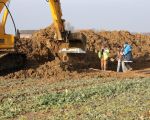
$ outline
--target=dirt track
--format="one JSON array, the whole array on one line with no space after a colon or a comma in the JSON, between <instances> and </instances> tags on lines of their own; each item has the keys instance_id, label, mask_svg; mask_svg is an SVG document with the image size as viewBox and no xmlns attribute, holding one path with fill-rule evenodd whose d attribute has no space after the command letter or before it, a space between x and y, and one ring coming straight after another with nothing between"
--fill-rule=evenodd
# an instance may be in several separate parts
<instances>
[{"instance_id":1,"label":"dirt track","mask_svg":"<svg viewBox=\"0 0 150 120\"><path fill-rule=\"evenodd\" d=\"M97 52L100 48L101 47L101 43L106 42L108 43L111 51L111 57L115 57L116 49L118 45L123 45L124 42L127 41L133 46L133 52L134 58L135 60L133 64L133 68L136 70L143 70L147 68L150 68L150 36L146 36L138 34L137 35L133 35L130 33L126 31L115 31L111 32L107 31L101 32L95 32L91 30L85 30L79 31L82 33L86 36L87 40L87 49L88 49L86 57L85 56L86 61L86 65L84 69L80 69L79 67L74 71L63 71L61 67L60 66L60 62L59 57L55 54L58 50L59 48L59 44L58 42L54 40L54 31L53 26L48 27L48 28L41 30L33 35L31 39L21 39L17 41L17 51L26 54L28 60L26 65L24 69L14 71L10 71L1 75L1 79L8 79L13 78L17 79L22 78L42 78L56 80L69 79L73 79L83 77L87 77L86 76L91 78L96 75L104 77L126 77L126 76L130 77L143 76L143 73L139 73L134 71L128 74L118 74L111 71L116 69L116 62L112 63L113 62L109 62L109 68L111 72L106 72L106 73L99 71L97 72L89 70L90 68L99 69L99 60L97 56ZM144 76L148 76L148 74L144 74Z\"/></svg>"}]
</instances>

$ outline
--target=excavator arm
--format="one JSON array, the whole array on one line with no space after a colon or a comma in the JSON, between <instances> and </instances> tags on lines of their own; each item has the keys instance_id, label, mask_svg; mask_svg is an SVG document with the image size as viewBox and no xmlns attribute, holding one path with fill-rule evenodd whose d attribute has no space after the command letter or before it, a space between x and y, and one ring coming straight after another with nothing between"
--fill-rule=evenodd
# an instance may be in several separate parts
<instances>
[{"instance_id":1,"label":"excavator arm","mask_svg":"<svg viewBox=\"0 0 150 120\"><path fill-rule=\"evenodd\" d=\"M53 20L54 26L55 26L56 40L60 41L62 44L60 46L59 53L63 54L63 62L64 61L68 61L68 59L70 59L69 55L72 54L82 54L86 53L86 40L85 36L82 35L84 34L78 33L71 33L71 31L69 31L65 30L65 26L64 24L65 20L63 19L62 18L62 12L61 7L60 0L47 0L49 3L50 7ZM75 60L77 59L72 58ZM71 56L75 56L73 55L71 55ZM64 60L65 57L66 60Z\"/></svg>"},{"instance_id":2,"label":"excavator arm","mask_svg":"<svg viewBox=\"0 0 150 120\"><path fill-rule=\"evenodd\" d=\"M64 38L65 40L64 35L66 31L65 32L64 20L62 18L62 12L61 7L60 0L49 0L49 3L52 16L56 31L56 39L59 40L64 40Z\"/></svg>"},{"instance_id":3,"label":"excavator arm","mask_svg":"<svg viewBox=\"0 0 150 120\"><path fill-rule=\"evenodd\" d=\"M0 30L6 30L5 29L5 27L8 15L8 11L9 10L5 9L2 19L1 24L3 28L3 29ZM2 0L0 3L0 13L1 13L7 2L5 2L9 0ZM5 31L3 31L3 32L4 32Z\"/></svg>"},{"instance_id":4,"label":"excavator arm","mask_svg":"<svg viewBox=\"0 0 150 120\"><path fill-rule=\"evenodd\" d=\"M58 54L59 53L61 57L59 58L61 59L63 63L68 64L80 63L81 62L80 60L85 56L86 50L86 39L84 35L80 33L71 33L71 31L69 31L65 30L65 26L64 24L65 20L63 19L62 18L62 12L61 7L60 0L47 0L49 3L52 16L54 25L55 27L56 40L60 41L61 45L60 43Z\"/></svg>"}]
</instances>

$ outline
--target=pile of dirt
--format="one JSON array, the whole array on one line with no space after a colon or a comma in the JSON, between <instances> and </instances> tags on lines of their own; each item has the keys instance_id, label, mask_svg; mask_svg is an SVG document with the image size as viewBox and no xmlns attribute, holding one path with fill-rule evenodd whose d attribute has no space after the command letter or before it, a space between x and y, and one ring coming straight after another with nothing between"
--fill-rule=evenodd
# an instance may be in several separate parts
<instances>
[{"instance_id":1,"label":"pile of dirt","mask_svg":"<svg viewBox=\"0 0 150 120\"><path fill-rule=\"evenodd\" d=\"M25 67L21 70L7 74L8 75L2 76L6 79L9 78L30 78L28 77L35 78L49 78L53 77L56 79L69 79L72 74L75 76L80 73L73 71L63 71L59 57L56 53L58 52L59 48L59 42L55 41L54 36L55 36L54 32L55 32L53 25L50 26L50 27L43 29L32 35L33 36L29 39L19 39L16 44L17 51L20 53L23 53L27 55L27 63ZM140 69L140 64L138 63L143 63L143 60L148 67L147 62L149 60L150 56L150 36L146 36L139 34L134 35L130 33L127 31L111 31L113 32L108 31L96 32L92 30L83 30L79 32L83 33L86 36L87 40L87 53L83 59L85 60L85 69L94 68L99 68L99 63L100 63L98 58L97 53L100 49L103 42L108 43L111 53L110 52L111 57L115 57L117 47L124 44L125 41L129 42L133 47L133 55L135 59L139 62L135 62L135 66L139 66ZM116 68L116 64L110 62L109 64L111 71L115 66ZM81 71L79 66L77 71Z\"/></svg>"},{"instance_id":2,"label":"pile of dirt","mask_svg":"<svg viewBox=\"0 0 150 120\"><path fill-rule=\"evenodd\" d=\"M54 28L52 24L51 26L45 29L41 30L36 33L34 33L30 39L18 39L16 42L16 50L20 53L26 54L28 59L28 60L41 61L49 59L50 57L54 57L50 54L55 53L55 50L58 49L57 41L54 40Z\"/></svg>"},{"instance_id":3,"label":"pile of dirt","mask_svg":"<svg viewBox=\"0 0 150 120\"><path fill-rule=\"evenodd\" d=\"M141 34L136 34L134 35L127 31L114 31L112 32L107 31L103 32L100 32L99 35L103 37L109 41L109 45L113 53L114 51L115 53L116 49L115 50L116 46L120 45L123 46L124 42L127 42L132 45L133 49L133 54L134 58L143 57L145 57L146 60L149 56L150 54L150 48L149 50L150 44L150 36L145 36Z\"/></svg>"},{"instance_id":4,"label":"pile of dirt","mask_svg":"<svg viewBox=\"0 0 150 120\"><path fill-rule=\"evenodd\" d=\"M141 56L145 56L146 59L148 57L150 53L150 48L149 50L150 44L150 36L145 36L141 34L136 34L134 35L127 31L109 31L95 32L91 30L85 30L80 32L86 35L88 41L87 42L88 50L91 51L95 51L95 52L99 51L100 47L101 47L102 43L107 43L110 49L111 54L110 52L111 57L114 57L115 54L118 46L123 46L124 43L127 42L131 45L132 45L133 49L133 54L134 58L141 57Z\"/></svg>"}]
</instances>

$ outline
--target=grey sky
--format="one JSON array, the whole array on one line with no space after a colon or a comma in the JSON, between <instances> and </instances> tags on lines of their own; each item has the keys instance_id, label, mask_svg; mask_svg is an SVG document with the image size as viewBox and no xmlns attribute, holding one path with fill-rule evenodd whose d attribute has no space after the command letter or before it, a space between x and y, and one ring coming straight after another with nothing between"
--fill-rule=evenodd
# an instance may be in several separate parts
<instances>
[{"instance_id":1,"label":"grey sky","mask_svg":"<svg viewBox=\"0 0 150 120\"><path fill-rule=\"evenodd\" d=\"M101 30L127 30L137 32L150 32L150 0L61 0L63 13L65 19L71 23L76 29L82 29L93 28ZM16 22L17 28L22 29L38 29L43 28L51 24L52 22L51 16L48 4L45 0L11 0L11 4L10 9ZM9 19L7 26L7 31L12 31L11 23Z\"/></svg>"}]
</instances>

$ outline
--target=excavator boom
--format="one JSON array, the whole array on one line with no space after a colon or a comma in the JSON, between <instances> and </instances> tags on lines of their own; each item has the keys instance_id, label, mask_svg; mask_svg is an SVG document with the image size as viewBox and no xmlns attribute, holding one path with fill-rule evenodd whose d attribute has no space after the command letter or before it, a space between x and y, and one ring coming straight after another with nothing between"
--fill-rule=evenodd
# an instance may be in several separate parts
<instances>
[{"instance_id":1,"label":"excavator boom","mask_svg":"<svg viewBox=\"0 0 150 120\"><path fill-rule=\"evenodd\" d=\"M4 8L5 8L2 19L0 22L0 52L6 52L6 53L10 51L14 51L15 37L14 35L8 34L5 33L5 28L7 20L8 15L9 13L8 9L7 4L9 4L9 0L1 0L0 3L0 13L1 15Z\"/></svg>"},{"instance_id":2,"label":"excavator boom","mask_svg":"<svg viewBox=\"0 0 150 120\"><path fill-rule=\"evenodd\" d=\"M0 6L0 14L5 6L5 4L10 0L1 0L0 3L1 3Z\"/></svg>"}]
</instances>

